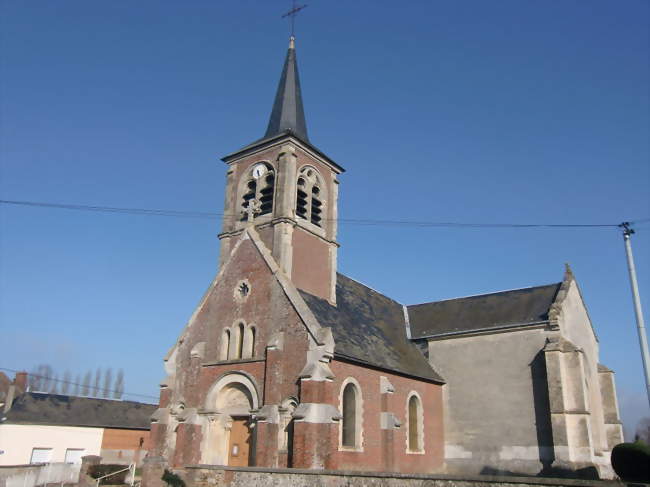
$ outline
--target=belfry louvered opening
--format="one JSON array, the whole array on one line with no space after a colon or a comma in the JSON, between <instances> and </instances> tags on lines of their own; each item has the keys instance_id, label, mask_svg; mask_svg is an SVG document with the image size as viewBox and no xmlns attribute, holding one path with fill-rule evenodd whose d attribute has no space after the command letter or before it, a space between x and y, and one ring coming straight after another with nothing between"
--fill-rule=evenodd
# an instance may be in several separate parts
<instances>
[{"instance_id":1,"label":"belfry louvered opening","mask_svg":"<svg viewBox=\"0 0 650 487\"><path fill-rule=\"evenodd\" d=\"M240 221L244 221L248 220L249 206L253 200L255 207L253 211L254 219L259 216L272 213L273 209L275 182L275 173L273 167L265 161L254 165L244 176L245 182L243 186L241 201L241 214Z\"/></svg>"},{"instance_id":2,"label":"belfry louvered opening","mask_svg":"<svg viewBox=\"0 0 650 487\"><path fill-rule=\"evenodd\" d=\"M324 211L323 186L321 179L317 171L312 167L308 166L301 169L297 182L296 205L296 215L297 217L308 221L317 226L322 227Z\"/></svg>"}]
</instances>

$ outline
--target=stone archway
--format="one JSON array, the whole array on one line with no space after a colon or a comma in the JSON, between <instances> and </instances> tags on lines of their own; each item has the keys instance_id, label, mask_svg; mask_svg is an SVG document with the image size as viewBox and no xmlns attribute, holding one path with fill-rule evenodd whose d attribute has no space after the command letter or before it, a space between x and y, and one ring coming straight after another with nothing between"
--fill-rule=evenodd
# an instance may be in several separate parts
<instances>
[{"instance_id":1,"label":"stone archway","mask_svg":"<svg viewBox=\"0 0 650 487\"><path fill-rule=\"evenodd\" d=\"M254 449L255 431L251 413L259 408L259 402L256 385L251 377L244 373L232 372L224 375L213 384L206 397L204 431L201 453L201 462L208 464L243 466L254 465Z\"/></svg>"}]
</instances>

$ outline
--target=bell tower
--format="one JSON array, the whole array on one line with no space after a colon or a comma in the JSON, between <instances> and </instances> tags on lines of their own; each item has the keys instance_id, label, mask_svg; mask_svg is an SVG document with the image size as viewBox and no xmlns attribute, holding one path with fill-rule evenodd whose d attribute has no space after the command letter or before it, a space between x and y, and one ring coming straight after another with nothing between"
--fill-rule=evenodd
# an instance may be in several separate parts
<instances>
[{"instance_id":1,"label":"bell tower","mask_svg":"<svg viewBox=\"0 0 650 487\"><path fill-rule=\"evenodd\" d=\"M337 225L338 175L345 171L312 144L308 137L297 66L294 37L291 36L287 53L266 132L264 137L223 158L228 165L223 224L219 238L221 242L220 265L226 262L236 239L248 225L253 225L270 251L281 269L294 283L296 287L335 304L337 256Z\"/></svg>"}]
</instances>

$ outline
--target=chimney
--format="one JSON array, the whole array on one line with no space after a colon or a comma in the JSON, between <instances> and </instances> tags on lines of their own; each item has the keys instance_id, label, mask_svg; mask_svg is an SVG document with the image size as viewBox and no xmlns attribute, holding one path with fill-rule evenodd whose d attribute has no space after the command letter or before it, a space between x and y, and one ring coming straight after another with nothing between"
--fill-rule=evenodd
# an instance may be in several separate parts
<instances>
[{"instance_id":1,"label":"chimney","mask_svg":"<svg viewBox=\"0 0 650 487\"><path fill-rule=\"evenodd\" d=\"M21 372L17 372L14 380L14 384L16 388L15 394L17 395L26 392L27 388L27 380L28 376L27 372L23 371Z\"/></svg>"}]
</instances>

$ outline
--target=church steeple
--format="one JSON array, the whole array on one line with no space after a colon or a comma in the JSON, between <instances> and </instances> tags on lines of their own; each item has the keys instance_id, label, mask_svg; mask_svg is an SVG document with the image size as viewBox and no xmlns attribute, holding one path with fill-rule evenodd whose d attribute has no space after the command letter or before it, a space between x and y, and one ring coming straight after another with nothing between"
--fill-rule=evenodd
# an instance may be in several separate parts
<instances>
[{"instance_id":1,"label":"church steeple","mask_svg":"<svg viewBox=\"0 0 650 487\"><path fill-rule=\"evenodd\" d=\"M264 137L223 158L228 165L223 224L219 237L221 241L221 265L228 261L235 244L248 227L254 227L282 273L294 283L297 288L327 300L332 304L336 303L337 221L338 181L337 176L345 170L314 146L308 139L296 60L295 43L292 35L266 133Z\"/></svg>"},{"instance_id":2,"label":"church steeple","mask_svg":"<svg viewBox=\"0 0 650 487\"><path fill-rule=\"evenodd\" d=\"M264 137L268 138L282 133L289 132L306 142L309 142L303 106L296 58L295 45L295 38L291 36L287 53L283 69L276 94L268 126Z\"/></svg>"}]
</instances>

